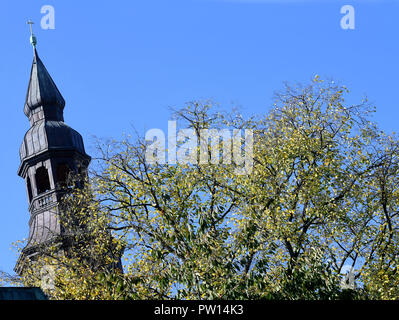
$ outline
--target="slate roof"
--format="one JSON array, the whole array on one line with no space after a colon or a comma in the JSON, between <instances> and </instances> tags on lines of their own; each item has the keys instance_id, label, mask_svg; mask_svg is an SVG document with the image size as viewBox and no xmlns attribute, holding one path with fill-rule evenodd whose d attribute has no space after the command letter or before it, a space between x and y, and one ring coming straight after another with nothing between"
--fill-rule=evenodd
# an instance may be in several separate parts
<instances>
[{"instance_id":1,"label":"slate roof","mask_svg":"<svg viewBox=\"0 0 399 320\"><path fill-rule=\"evenodd\" d=\"M78 132L67 125L63 122L59 121L53 121L41 120L29 129L25 135L20 150L20 157L22 161L47 150L75 150L79 152L83 155L86 155L82 137Z\"/></svg>"},{"instance_id":2,"label":"slate roof","mask_svg":"<svg viewBox=\"0 0 399 320\"><path fill-rule=\"evenodd\" d=\"M82 136L76 131L64 123L63 112L65 105L65 101L43 63L39 57L35 48L34 55L24 109L24 112L31 122L31 127L26 133L20 149L20 158L22 162L43 152L50 150L74 150L80 153L85 157L89 157L85 151Z\"/></svg>"},{"instance_id":3,"label":"slate roof","mask_svg":"<svg viewBox=\"0 0 399 320\"><path fill-rule=\"evenodd\" d=\"M24 108L24 112L29 118L32 112L32 111L41 106L47 106L60 109L61 113L65 105L65 101L43 63L39 57L35 48L34 50L34 56L32 65L30 79Z\"/></svg>"}]
</instances>

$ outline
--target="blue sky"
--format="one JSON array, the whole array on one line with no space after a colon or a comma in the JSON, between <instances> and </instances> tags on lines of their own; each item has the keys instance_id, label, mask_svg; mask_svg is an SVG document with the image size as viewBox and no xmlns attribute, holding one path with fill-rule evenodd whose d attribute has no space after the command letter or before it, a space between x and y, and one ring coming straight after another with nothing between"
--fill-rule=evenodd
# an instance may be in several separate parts
<instances>
[{"instance_id":1,"label":"blue sky","mask_svg":"<svg viewBox=\"0 0 399 320\"><path fill-rule=\"evenodd\" d=\"M350 101L358 102L365 94L378 107L375 119L383 129L389 132L397 130L398 107L397 103L399 43L396 38L399 27L399 1L279 0L197 0L89 1L5 0L0 2L0 21L1 39L0 64L1 150L0 165L2 172L0 187L0 270L11 272L16 260L16 253L10 249L11 242L28 237L28 205L24 182L17 174L19 163L18 150L29 124L23 110L32 59L32 50L29 40L28 17L36 22L34 30L38 40L38 53L66 100L65 122L83 135L88 154L94 154L93 137L119 137L124 133L132 132L132 124L142 135L149 128L166 128L170 118L169 107L181 107L186 102L198 99L213 99L226 110L240 105L245 114L265 113L272 104L273 93L282 87L284 82L308 82L316 73L323 77L331 77L350 87ZM344 30L340 28L341 7L347 4L354 5L356 21L355 30ZM42 30L40 26L42 5L52 5L55 10L55 30Z\"/></svg>"}]
</instances>

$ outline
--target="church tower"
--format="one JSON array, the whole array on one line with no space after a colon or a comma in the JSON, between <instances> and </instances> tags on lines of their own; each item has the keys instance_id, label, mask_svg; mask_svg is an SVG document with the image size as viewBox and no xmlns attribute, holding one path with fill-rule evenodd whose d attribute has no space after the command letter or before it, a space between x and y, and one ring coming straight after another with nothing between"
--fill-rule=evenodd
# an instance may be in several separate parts
<instances>
[{"instance_id":1,"label":"church tower","mask_svg":"<svg viewBox=\"0 0 399 320\"><path fill-rule=\"evenodd\" d=\"M85 152L82 136L76 131L64 123L64 118L63 114L65 101L40 58L36 49L36 39L32 32L31 41L33 48L33 60L24 108L24 112L30 123L30 128L25 135L20 150L20 166L17 174L25 180L30 213L28 241L16 266L17 273L21 273L23 269L23 262L26 257L34 260L42 248L63 236L64 231L60 223L60 201L64 193L63 188L70 173L85 174L91 159Z\"/></svg>"}]
</instances>

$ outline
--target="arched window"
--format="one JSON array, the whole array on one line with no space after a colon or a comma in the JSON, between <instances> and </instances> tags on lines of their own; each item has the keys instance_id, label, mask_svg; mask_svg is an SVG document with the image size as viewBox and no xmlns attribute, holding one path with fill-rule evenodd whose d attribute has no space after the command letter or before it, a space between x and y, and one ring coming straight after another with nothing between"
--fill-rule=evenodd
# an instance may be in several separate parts
<instances>
[{"instance_id":1,"label":"arched window","mask_svg":"<svg viewBox=\"0 0 399 320\"><path fill-rule=\"evenodd\" d=\"M27 183L27 187L28 193L29 202L31 202L33 196L32 194L32 190L30 178L28 176L26 183Z\"/></svg>"},{"instance_id":2,"label":"arched window","mask_svg":"<svg viewBox=\"0 0 399 320\"><path fill-rule=\"evenodd\" d=\"M69 175L70 170L68 165L63 163L57 165L56 174L57 172L57 180L58 184L60 187L64 187L67 186Z\"/></svg>"},{"instance_id":3,"label":"arched window","mask_svg":"<svg viewBox=\"0 0 399 320\"><path fill-rule=\"evenodd\" d=\"M87 177L87 173L86 168L82 167L83 166L78 166L78 175L79 179L75 184L76 187L82 189L84 186L85 178Z\"/></svg>"},{"instance_id":4,"label":"arched window","mask_svg":"<svg viewBox=\"0 0 399 320\"><path fill-rule=\"evenodd\" d=\"M50 190L50 184L48 172L46 168L45 167L41 167L36 170L35 178L36 180L37 191L38 195Z\"/></svg>"}]
</instances>

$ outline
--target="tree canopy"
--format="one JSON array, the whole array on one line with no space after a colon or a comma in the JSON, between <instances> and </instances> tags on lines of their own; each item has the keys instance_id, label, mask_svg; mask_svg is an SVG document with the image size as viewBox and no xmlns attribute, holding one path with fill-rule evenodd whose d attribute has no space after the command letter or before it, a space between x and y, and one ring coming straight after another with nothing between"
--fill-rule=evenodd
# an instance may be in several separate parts
<instances>
[{"instance_id":1,"label":"tree canopy","mask_svg":"<svg viewBox=\"0 0 399 320\"><path fill-rule=\"evenodd\" d=\"M236 162L200 163L147 163L146 152L149 142L141 137L99 143L97 162L85 187L75 189L64 199L62 220L70 227L78 245L74 253L62 256L49 255L42 263L32 263L32 275L22 277L26 284L38 283L37 269L49 263L54 265L54 289L49 293L53 298L94 299L393 299L399 298L398 250L399 204L398 139L393 135L387 135L370 120L373 109L365 99L355 106L344 101L349 92L345 87L317 77L305 86L288 86L276 96L274 107L264 114L247 118L235 112L216 112L212 103L193 102L173 113L180 127L193 129L200 142L202 129L253 130L252 168L250 174L236 174ZM124 274L107 267L119 252L123 252ZM346 286L342 283L343 273L349 270L353 276L353 282ZM217 140L221 150L225 141Z\"/></svg>"}]
</instances>

